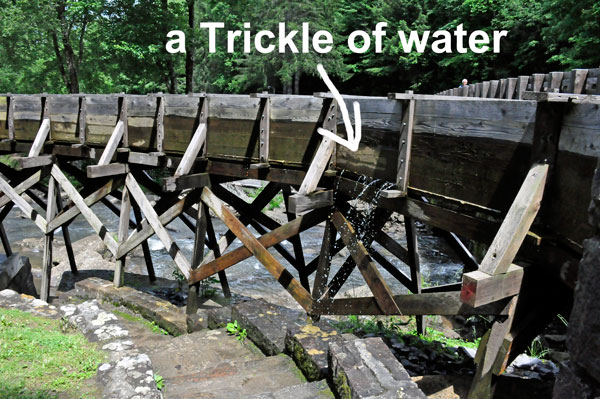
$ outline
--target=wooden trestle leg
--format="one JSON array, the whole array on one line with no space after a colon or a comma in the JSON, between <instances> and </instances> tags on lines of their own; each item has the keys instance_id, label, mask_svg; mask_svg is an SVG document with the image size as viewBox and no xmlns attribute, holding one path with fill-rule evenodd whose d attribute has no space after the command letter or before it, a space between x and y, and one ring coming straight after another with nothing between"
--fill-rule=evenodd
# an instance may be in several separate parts
<instances>
[{"instance_id":1,"label":"wooden trestle leg","mask_svg":"<svg viewBox=\"0 0 600 399\"><path fill-rule=\"evenodd\" d=\"M192 270L197 269L200 265L204 256L204 251L207 226L207 219L208 219L206 210L202 202L199 201L196 221L195 232L194 251L191 266ZM198 282L189 286L188 297L186 311L187 314L195 314L198 308L198 299L200 292L200 283Z\"/></svg>"},{"instance_id":2,"label":"wooden trestle leg","mask_svg":"<svg viewBox=\"0 0 600 399\"><path fill-rule=\"evenodd\" d=\"M48 301L50 291L52 260L52 245L54 234L52 230L44 235L44 247L42 269L42 278L40 292L40 299L44 301ZM57 191L56 182L55 178L51 176L49 179L48 188L48 193L46 215L46 220L51 220L55 217L57 200L56 199Z\"/></svg>"}]
</instances>

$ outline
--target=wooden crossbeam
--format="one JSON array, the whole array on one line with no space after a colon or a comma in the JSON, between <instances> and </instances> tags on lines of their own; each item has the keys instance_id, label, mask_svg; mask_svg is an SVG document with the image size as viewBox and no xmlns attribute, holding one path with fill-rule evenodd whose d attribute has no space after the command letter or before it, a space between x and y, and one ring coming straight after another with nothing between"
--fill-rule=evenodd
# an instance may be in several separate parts
<instances>
[{"instance_id":1,"label":"wooden crossbeam","mask_svg":"<svg viewBox=\"0 0 600 399\"><path fill-rule=\"evenodd\" d=\"M463 284L461 294L461 300L468 305L475 307L481 306L507 297L517 295L520 290L524 272L522 267L512 264L506 273L490 275L479 270L463 274Z\"/></svg>"},{"instance_id":2,"label":"wooden crossbeam","mask_svg":"<svg viewBox=\"0 0 600 399\"><path fill-rule=\"evenodd\" d=\"M46 232L47 223L45 219L23 198L10 186L10 184L0 177L0 190L30 219L43 231L41 232Z\"/></svg>"},{"instance_id":3,"label":"wooden crossbeam","mask_svg":"<svg viewBox=\"0 0 600 399\"><path fill-rule=\"evenodd\" d=\"M35 157L39 155L42 149L50 131L50 119L47 117L43 119L43 120L40 126L33 143L28 154L28 157Z\"/></svg>"},{"instance_id":4,"label":"wooden crossbeam","mask_svg":"<svg viewBox=\"0 0 600 399\"><path fill-rule=\"evenodd\" d=\"M530 170L485 256L480 266L479 270L492 275L506 273L520 247L538 212L543 194L549 166L546 164L536 164Z\"/></svg>"},{"instance_id":5,"label":"wooden crossbeam","mask_svg":"<svg viewBox=\"0 0 600 399\"><path fill-rule=\"evenodd\" d=\"M124 256L153 235L154 231L147 218L139 222L139 227L136 232L129 236L127 240L119 246L117 253L117 258ZM171 206L158 218L160 223L165 226L180 215L187 209L193 205L198 199L200 194L199 190L194 190L182 199L180 199Z\"/></svg>"},{"instance_id":6,"label":"wooden crossbeam","mask_svg":"<svg viewBox=\"0 0 600 399\"><path fill-rule=\"evenodd\" d=\"M461 302L459 292L439 292L437 293L430 293L397 295L392 298L398 306L397 315L461 315L465 316L478 315L507 315L508 311L507 300L497 302L477 308L471 307ZM374 298L369 296L360 298L324 299L313 304L313 313L323 315L385 315Z\"/></svg>"},{"instance_id":7,"label":"wooden crossbeam","mask_svg":"<svg viewBox=\"0 0 600 399\"><path fill-rule=\"evenodd\" d=\"M84 204L89 207L101 200L122 185L124 180L123 178L119 178L115 179L111 179L98 189L84 199ZM70 206L63 210L52 220L48 224L47 231L53 231L62 226L70 222L81 213L80 209L76 206Z\"/></svg>"},{"instance_id":8,"label":"wooden crossbeam","mask_svg":"<svg viewBox=\"0 0 600 399\"><path fill-rule=\"evenodd\" d=\"M197 173L197 174L174 176L162 179L162 187L164 191L170 192L181 191L187 189L204 187L205 186L211 187L210 175L207 173Z\"/></svg>"},{"instance_id":9,"label":"wooden crossbeam","mask_svg":"<svg viewBox=\"0 0 600 399\"><path fill-rule=\"evenodd\" d=\"M128 174L129 168L127 164L123 163L108 163L110 164L98 165L89 165L86 169L88 178L97 178L111 176Z\"/></svg>"},{"instance_id":10,"label":"wooden crossbeam","mask_svg":"<svg viewBox=\"0 0 600 399\"><path fill-rule=\"evenodd\" d=\"M51 174L65 192L70 199L75 205L93 229L100 237L106 246L113 255L116 255L117 249L117 242L111 233L106 228L100 220L86 203L84 199L58 167L59 166L53 164Z\"/></svg>"},{"instance_id":11,"label":"wooden crossbeam","mask_svg":"<svg viewBox=\"0 0 600 399\"><path fill-rule=\"evenodd\" d=\"M105 165L109 164L117 149L122 139L124 131L124 122L120 120L117 123L103 151L99 161L98 160L98 165Z\"/></svg>"},{"instance_id":12,"label":"wooden crossbeam","mask_svg":"<svg viewBox=\"0 0 600 399\"><path fill-rule=\"evenodd\" d=\"M356 234L353 227L343 215L339 211L335 211L332 216L332 220L338 232L339 232L351 255L372 292L376 301L384 313L389 314L398 314L399 310L393 298L392 292L375 266L362 242L357 239Z\"/></svg>"},{"instance_id":13,"label":"wooden crossbeam","mask_svg":"<svg viewBox=\"0 0 600 399\"><path fill-rule=\"evenodd\" d=\"M289 196L288 211L294 214L296 214L309 211L314 209L331 206L333 205L333 190L323 190L310 193L305 195L297 194Z\"/></svg>"},{"instance_id":14,"label":"wooden crossbeam","mask_svg":"<svg viewBox=\"0 0 600 399\"><path fill-rule=\"evenodd\" d=\"M328 211L320 209L303 216L301 216L265 234L258 238L258 242L266 248L271 247L300 233L316 225L326 219ZM196 270L192 271L189 282L192 283L202 280L216 273L234 265L252 256L250 250L243 246L218 257L214 260L204 264Z\"/></svg>"},{"instance_id":15,"label":"wooden crossbeam","mask_svg":"<svg viewBox=\"0 0 600 399\"><path fill-rule=\"evenodd\" d=\"M308 292L274 257L254 236L244 225L225 205L219 198L215 196L209 188L205 187L202 191L201 199L227 226L265 267L272 275L296 300L307 312L310 312L312 304L312 298Z\"/></svg>"},{"instance_id":16,"label":"wooden crossbeam","mask_svg":"<svg viewBox=\"0 0 600 399\"><path fill-rule=\"evenodd\" d=\"M182 253L179 247L172 239L164 226L160 221L160 219L150 202L144 194L141 188L135 179L132 174L128 174L125 181L126 186L132 196L140 208L146 219L156 234L157 236L173 259L178 268L187 280L190 276L191 268L190 262L185 257Z\"/></svg>"}]
</instances>

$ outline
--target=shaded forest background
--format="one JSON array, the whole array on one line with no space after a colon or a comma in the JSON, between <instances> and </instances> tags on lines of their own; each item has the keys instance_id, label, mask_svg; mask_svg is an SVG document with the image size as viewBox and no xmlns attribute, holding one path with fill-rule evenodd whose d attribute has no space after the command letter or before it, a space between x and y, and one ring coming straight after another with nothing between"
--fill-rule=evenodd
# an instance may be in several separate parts
<instances>
[{"instance_id":1,"label":"shaded forest background","mask_svg":"<svg viewBox=\"0 0 600 399\"><path fill-rule=\"evenodd\" d=\"M316 73L316 64L322 62L342 92L350 94L383 95L391 91L415 90L421 93L431 93L457 86L463 77L471 82L513 76L600 65L600 0L314 0L309 1L281 0L0 0L0 92L25 93L98 93L201 92L249 93L268 89L278 93L310 94L324 89ZM226 35L218 36L217 53L209 54L207 48L207 30L197 28L201 21L225 22L227 29L243 29L243 22L251 22L253 33L264 28L277 32L277 22L286 22L289 29L301 29L301 22L310 22L311 32L324 29L333 33L336 46L329 54L226 53ZM396 31L452 30L462 22L466 30L509 30L508 38L502 42L501 53L436 54L431 51L407 54L401 51ZM354 54L348 50L345 41L350 32L360 29L370 32L378 21L388 21L383 53ZM167 31L176 29L186 32L187 54L169 55L165 49Z\"/></svg>"}]
</instances>

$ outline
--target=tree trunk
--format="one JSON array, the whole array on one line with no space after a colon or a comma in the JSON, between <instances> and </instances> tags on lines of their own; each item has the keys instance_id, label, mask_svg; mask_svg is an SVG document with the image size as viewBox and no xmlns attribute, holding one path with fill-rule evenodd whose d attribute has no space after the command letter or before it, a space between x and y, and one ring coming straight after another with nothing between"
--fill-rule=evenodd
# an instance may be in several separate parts
<instances>
[{"instance_id":1,"label":"tree trunk","mask_svg":"<svg viewBox=\"0 0 600 399\"><path fill-rule=\"evenodd\" d=\"M189 37L187 42L188 44L186 51L186 93L193 93L193 80L195 47L193 38ZM195 0L187 0L188 12L188 24L190 29L190 33L194 34L193 33L194 29L195 11Z\"/></svg>"},{"instance_id":2,"label":"tree trunk","mask_svg":"<svg viewBox=\"0 0 600 399\"><path fill-rule=\"evenodd\" d=\"M300 81L301 73L302 72L298 71L294 74L294 94L300 94Z\"/></svg>"}]
</instances>

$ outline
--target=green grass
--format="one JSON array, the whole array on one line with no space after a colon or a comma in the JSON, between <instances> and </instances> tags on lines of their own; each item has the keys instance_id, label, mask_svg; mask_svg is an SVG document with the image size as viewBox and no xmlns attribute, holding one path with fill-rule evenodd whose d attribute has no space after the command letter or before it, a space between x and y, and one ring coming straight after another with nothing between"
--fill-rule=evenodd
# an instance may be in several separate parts
<instances>
[{"instance_id":1,"label":"green grass","mask_svg":"<svg viewBox=\"0 0 600 399\"><path fill-rule=\"evenodd\" d=\"M446 337L443 332L427 327L424 334L418 334L416 329L406 329L410 321L405 321L401 318L392 316L385 321L373 318L362 318L352 315L345 320L340 321L334 324L335 328L344 333L352 333L360 337L365 335L372 334L388 338L394 338L401 339L409 335L418 337L424 344L438 342L448 347L456 347L461 346L471 348L477 348L480 340L471 341Z\"/></svg>"},{"instance_id":2,"label":"green grass","mask_svg":"<svg viewBox=\"0 0 600 399\"><path fill-rule=\"evenodd\" d=\"M128 321L133 322L140 323L144 325L149 328L152 332L163 335L169 335L169 333L158 325L155 321L150 321L143 318L139 316L132 315L128 313L117 310L113 310L114 314Z\"/></svg>"},{"instance_id":3,"label":"green grass","mask_svg":"<svg viewBox=\"0 0 600 399\"><path fill-rule=\"evenodd\" d=\"M284 198L281 192L274 197L274 198L270 200L269 204L263 208L264 212L264 209L273 210L280 207L283 202L284 202ZM264 187L259 187L261 188L253 189L246 189L244 190L249 197L253 199L254 199L263 191Z\"/></svg>"},{"instance_id":4,"label":"green grass","mask_svg":"<svg viewBox=\"0 0 600 399\"><path fill-rule=\"evenodd\" d=\"M82 334L74 332L61 332L60 321L37 317L21 311L12 309L0 309L0 399L16 398L29 399L46 399L55 398L59 395L66 398L95 397L94 392L89 390L90 381L86 381L95 376L98 365L105 360L105 355L88 342Z\"/></svg>"}]
</instances>

